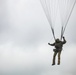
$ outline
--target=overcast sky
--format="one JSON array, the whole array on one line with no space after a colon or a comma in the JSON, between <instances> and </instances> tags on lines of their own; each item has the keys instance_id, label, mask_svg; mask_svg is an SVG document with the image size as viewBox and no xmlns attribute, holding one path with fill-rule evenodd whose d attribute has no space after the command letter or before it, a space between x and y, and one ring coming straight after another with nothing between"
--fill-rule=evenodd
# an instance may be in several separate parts
<instances>
[{"instance_id":1,"label":"overcast sky","mask_svg":"<svg viewBox=\"0 0 76 75\"><path fill-rule=\"evenodd\" d=\"M67 27L65 32L65 36L67 41L67 44L64 45L64 50L62 51L61 60L61 65L59 66L51 66L52 60L53 50L52 52L53 47L48 46L48 42L52 43L54 42L50 28L50 26L43 10L39 0L0 0L0 75L76 75L76 32L76 5L71 16Z\"/></svg>"}]
</instances>

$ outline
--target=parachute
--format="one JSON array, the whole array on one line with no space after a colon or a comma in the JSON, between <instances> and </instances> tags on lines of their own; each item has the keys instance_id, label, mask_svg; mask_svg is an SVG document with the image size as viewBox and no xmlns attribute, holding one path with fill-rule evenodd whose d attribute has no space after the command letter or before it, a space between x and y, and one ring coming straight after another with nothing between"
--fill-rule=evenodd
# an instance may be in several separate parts
<instances>
[{"instance_id":1,"label":"parachute","mask_svg":"<svg viewBox=\"0 0 76 75\"><path fill-rule=\"evenodd\" d=\"M61 36L60 34L61 41L64 34L65 30L69 20L73 10L76 3L76 0L40 0L41 4L43 8L47 18L51 28L54 39L56 39L55 36L55 32L54 28L56 24L57 19L60 18L61 28L61 32L60 30Z\"/></svg>"}]
</instances>

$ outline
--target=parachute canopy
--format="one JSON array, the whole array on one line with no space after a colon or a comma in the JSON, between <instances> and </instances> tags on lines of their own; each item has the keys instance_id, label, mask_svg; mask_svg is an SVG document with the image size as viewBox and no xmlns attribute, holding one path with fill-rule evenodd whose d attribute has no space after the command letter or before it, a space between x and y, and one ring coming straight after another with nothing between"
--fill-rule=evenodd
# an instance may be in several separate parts
<instances>
[{"instance_id":1,"label":"parachute canopy","mask_svg":"<svg viewBox=\"0 0 76 75\"><path fill-rule=\"evenodd\" d=\"M60 34L61 38L60 36L61 40L63 36L67 25L71 15L76 2L76 0L40 0L41 3L47 18L49 23L50 24L53 35L54 39L55 39L54 27L56 24L57 19L60 18L61 28L61 32L60 30L61 36Z\"/></svg>"}]
</instances>

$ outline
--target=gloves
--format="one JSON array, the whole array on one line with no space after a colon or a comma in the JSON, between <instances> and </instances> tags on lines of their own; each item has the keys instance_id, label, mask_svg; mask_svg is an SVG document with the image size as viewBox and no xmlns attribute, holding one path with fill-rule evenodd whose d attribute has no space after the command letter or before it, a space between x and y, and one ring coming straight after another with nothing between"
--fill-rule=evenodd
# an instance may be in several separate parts
<instances>
[{"instance_id":1,"label":"gloves","mask_svg":"<svg viewBox=\"0 0 76 75\"><path fill-rule=\"evenodd\" d=\"M47 44L50 45L50 43Z\"/></svg>"},{"instance_id":2,"label":"gloves","mask_svg":"<svg viewBox=\"0 0 76 75\"><path fill-rule=\"evenodd\" d=\"M65 38L63 35L63 40Z\"/></svg>"}]
</instances>

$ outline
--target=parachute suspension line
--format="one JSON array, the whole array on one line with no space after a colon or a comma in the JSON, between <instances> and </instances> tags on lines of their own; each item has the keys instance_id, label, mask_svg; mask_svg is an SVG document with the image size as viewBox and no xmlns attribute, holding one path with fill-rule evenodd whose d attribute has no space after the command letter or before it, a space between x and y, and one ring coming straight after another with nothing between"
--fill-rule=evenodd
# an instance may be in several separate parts
<instances>
[{"instance_id":1,"label":"parachute suspension line","mask_svg":"<svg viewBox=\"0 0 76 75\"><path fill-rule=\"evenodd\" d=\"M63 27L62 25L61 32L61 39L62 41L63 33Z\"/></svg>"},{"instance_id":2,"label":"parachute suspension line","mask_svg":"<svg viewBox=\"0 0 76 75\"><path fill-rule=\"evenodd\" d=\"M52 22L51 22L51 18L49 17L49 20L48 21L50 21L49 23L50 23L50 27L51 27L52 33L53 34L53 37L55 41L55 33L54 33L54 28L53 29ZM48 6L46 0L45 0L46 7L48 12L48 15L50 15L50 13L48 9ZM49 6L50 7L50 6ZM51 23L50 22L51 22Z\"/></svg>"},{"instance_id":3,"label":"parachute suspension line","mask_svg":"<svg viewBox=\"0 0 76 75\"><path fill-rule=\"evenodd\" d=\"M53 35L55 41L55 37L54 30L51 26L51 28Z\"/></svg>"},{"instance_id":4,"label":"parachute suspension line","mask_svg":"<svg viewBox=\"0 0 76 75\"><path fill-rule=\"evenodd\" d=\"M45 0L46 1L46 4L49 12L49 16L50 16L51 23L50 25L54 39L54 41L56 38L55 38L55 33L54 33L54 25L55 25L56 17L57 16L58 0L52 0L52 2L50 2L51 0ZM54 15L53 14L54 14ZM53 15L53 16L52 15ZM53 21L53 22L52 21Z\"/></svg>"},{"instance_id":5,"label":"parachute suspension line","mask_svg":"<svg viewBox=\"0 0 76 75\"><path fill-rule=\"evenodd\" d=\"M47 4L46 0L44 0L44 2L43 4L43 0L40 0L42 6L44 10L46 16L50 25L52 32L53 34L54 32L52 25L51 19L49 15L50 15ZM53 36L54 38L54 35Z\"/></svg>"},{"instance_id":6,"label":"parachute suspension line","mask_svg":"<svg viewBox=\"0 0 76 75\"><path fill-rule=\"evenodd\" d=\"M72 8L68 18L63 31L62 36L63 38L64 33L68 23L71 16L73 10L76 3L76 0L75 1Z\"/></svg>"},{"instance_id":7,"label":"parachute suspension line","mask_svg":"<svg viewBox=\"0 0 76 75\"><path fill-rule=\"evenodd\" d=\"M61 40L64 34L66 28L71 15L74 8L76 2L76 0L40 0L42 6L43 7L45 14L50 25L52 31L52 33L55 40L55 34L54 34L54 25L57 23L55 21L57 18L59 14L59 19L60 19L60 14L61 14L61 18L62 20L61 20L62 22L61 22L62 24L61 24L61 35L60 36ZM58 10L60 10L60 12ZM58 4L60 4L58 5ZM58 2L59 2L59 3ZM60 8L60 9L59 8ZM57 16L57 17L56 16Z\"/></svg>"},{"instance_id":8,"label":"parachute suspension line","mask_svg":"<svg viewBox=\"0 0 76 75\"><path fill-rule=\"evenodd\" d=\"M61 32L61 41L63 37L64 27L64 21L62 21ZM65 12L67 12L66 4L67 5L69 1L67 3L67 0L64 0L64 3L63 2L62 0L62 5L63 3L64 5L63 4L64 8ZM61 13L61 15L62 15L62 14ZM66 16L67 16L67 15L66 14ZM62 18L62 17L61 16L61 18Z\"/></svg>"},{"instance_id":9,"label":"parachute suspension line","mask_svg":"<svg viewBox=\"0 0 76 75\"><path fill-rule=\"evenodd\" d=\"M65 16L67 16L68 15L68 17L66 17L67 19L64 25L64 21L62 22L62 29L61 29L61 40L62 40L62 38L65 32L65 29L66 29L68 23L71 16L72 12L76 3L76 0L74 2L72 6L71 10L69 9L69 6L67 6L67 9L69 9L69 10L66 10L64 13L67 13ZM68 14L67 11L69 11L70 10L69 16ZM71 3L70 0L68 2L65 3L68 5L68 2L70 2ZM64 6L65 6L65 5Z\"/></svg>"},{"instance_id":10,"label":"parachute suspension line","mask_svg":"<svg viewBox=\"0 0 76 75\"><path fill-rule=\"evenodd\" d=\"M44 3L42 2L43 0L40 0L42 6L46 16L48 21L50 24L51 26L51 19L50 21L49 11L47 6L45 0L44 1Z\"/></svg>"}]
</instances>

